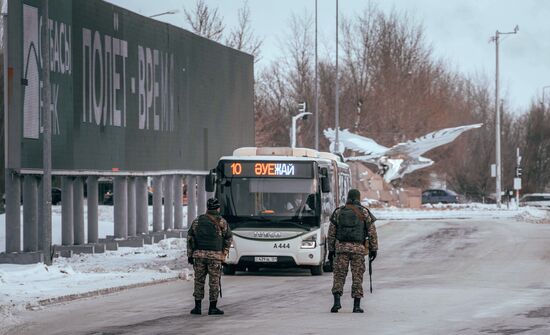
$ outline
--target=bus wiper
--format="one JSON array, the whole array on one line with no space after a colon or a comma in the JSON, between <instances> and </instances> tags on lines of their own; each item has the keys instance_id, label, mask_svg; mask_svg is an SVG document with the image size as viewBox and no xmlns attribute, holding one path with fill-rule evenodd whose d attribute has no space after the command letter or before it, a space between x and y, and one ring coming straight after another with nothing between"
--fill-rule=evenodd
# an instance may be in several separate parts
<instances>
[{"instance_id":1,"label":"bus wiper","mask_svg":"<svg viewBox=\"0 0 550 335\"><path fill-rule=\"evenodd\" d=\"M254 216L250 217L250 219L251 221L264 222L277 221L272 218L274 217L257 216Z\"/></svg>"},{"instance_id":2,"label":"bus wiper","mask_svg":"<svg viewBox=\"0 0 550 335\"><path fill-rule=\"evenodd\" d=\"M309 226L303 224L303 222L297 223L296 220L291 218L292 219L287 219L278 221L278 222L291 224L291 225L301 229L311 230Z\"/></svg>"}]
</instances>

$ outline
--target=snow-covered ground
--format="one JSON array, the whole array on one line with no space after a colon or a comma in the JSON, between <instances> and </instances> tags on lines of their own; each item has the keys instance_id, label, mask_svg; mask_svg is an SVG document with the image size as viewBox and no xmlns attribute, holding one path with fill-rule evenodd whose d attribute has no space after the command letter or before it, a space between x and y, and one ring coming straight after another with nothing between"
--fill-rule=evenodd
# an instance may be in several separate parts
<instances>
[{"instance_id":1,"label":"snow-covered ground","mask_svg":"<svg viewBox=\"0 0 550 335\"><path fill-rule=\"evenodd\" d=\"M86 254L76 255L70 258L56 258L52 266L47 266L43 264L25 265L0 264L0 321L9 321L12 310L38 306L40 301L68 295L84 293L109 288L131 285L176 277L181 274L188 278L186 254L186 240L171 238L154 245L146 245L141 248L120 248L116 251L108 251L102 254ZM113 206L99 206L99 238L113 234L114 229L113 220ZM54 206L52 210L53 244L61 244L61 206ZM0 215L0 251L5 251L5 215ZM152 224L152 207L149 206L149 223ZM186 207L184 207L184 224L186 221Z\"/></svg>"},{"instance_id":2,"label":"snow-covered ground","mask_svg":"<svg viewBox=\"0 0 550 335\"><path fill-rule=\"evenodd\" d=\"M413 334L550 334L550 307L548 298L550 271L548 264L550 253L550 224L532 224L513 218L493 220L462 219L381 221L379 232L380 251L374 265L373 294L368 293L369 281L367 273L364 279L365 298L361 303L367 314L351 314L353 302L350 296L351 280L349 274L342 298L342 311L330 314L332 274L311 277L308 270L263 269L256 273L244 272L222 277L223 297L218 305L227 313L223 318L190 315L193 304L193 283L180 280L91 299L82 299L69 304L57 304L38 311L15 312L19 325L7 330L6 334L190 334L333 334L336 327L341 334L364 334L365 330L376 335ZM206 301L202 313L206 314Z\"/></svg>"},{"instance_id":3,"label":"snow-covered ground","mask_svg":"<svg viewBox=\"0 0 550 335\"><path fill-rule=\"evenodd\" d=\"M43 264L25 265L0 264L0 324L8 325L16 322L12 315L16 311L20 311L26 308L40 308L40 302L49 299L113 288L180 277L190 280L190 272L187 268L185 239L170 238L153 245L147 245L142 248L120 248L116 251L108 251L102 254L86 254L76 255L70 258L56 258L52 266L47 266Z\"/></svg>"},{"instance_id":4,"label":"snow-covered ground","mask_svg":"<svg viewBox=\"0 0 550 335\"><path fill-rule=\"evenodd\" d=\"M422 220L445 219L516 219L519 221L534 222L543 223L550 220L550 209L546 209L534 207L512 207L508 208L504 206L500 209L494 204L488 204L473 203L469 204L450 204L424 205L419 209L397 208L393 207L381 208L373 208L371 212L380 220Z\"/></svg>"},{"instance_id":5,"label":"snow-covered ground","mask_svg":"<svg viewBox=\"0 0 550 335\"><path fill-rule=\"evenodd\" d=\"M87 255L77 255L70 258L59 258L54 260L54 264L48 267L43 264L23 265L0 264L0 319L8 322L13 310L38 306L42 300L73 294L78 294L102 289L136 284L176 277L181 274L189 278L186 259L184 239L167 239L155 245L147 245L142 248L121 248L117 251L109 251L103 254ZM527 207L516 209L497 209L495 205L469 204L441 205L427 206L420 209L378 208L373 209L373 213L379 220L378 224L382 226L396 220L406 221L419 220L450 219L502 220L507 221L541 223L549 222L549 211L537 208ZM100 238L113 233L113 206L100 206L99 215ZM53 210L53 241L58 245L61 240L61 208L57 206ZM0 250L4 249L5 217L3 214L0 218ZM149 208L150 222L152 222L152 208ZM184 215L186 220L186 210L184 206Z\"/></svg>"},{"instance_id":6,"label":"snow-covered ground","mask_svg":"<svg viewBox=\"0 0 550 335\"><path fill-rule=\"evenodd\" d=\"M52 266L47 266L43 264L26 265L0 264L0 281L2 288L0 295L0 305L13 305L17 306L36 303L41 300L62 296L87 292L105 288L129 285L149 281L176 277L187 262L185 254L185 239L170 238L153 245L146 245L142 248L120 248L116 251L109 251L99 254L84 254L76 255L70 258L55 258Z\"/></svg>"}]
</instances>

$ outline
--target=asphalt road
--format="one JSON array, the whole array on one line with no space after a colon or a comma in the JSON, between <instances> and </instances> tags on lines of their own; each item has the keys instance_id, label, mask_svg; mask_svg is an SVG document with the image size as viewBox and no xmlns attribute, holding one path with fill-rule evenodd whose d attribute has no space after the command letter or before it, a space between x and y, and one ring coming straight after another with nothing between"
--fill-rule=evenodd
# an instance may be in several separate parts
<instances>
[{"instance_id":1,"label":"asphalt road","mask_svg":"<svg viewBox=\"0 0 550 335\"><path fill-rule=\"evenodd\" d=\"M332 302L330 291L332 276L310 277L308 270L264 271L254 274L245 273L223 277L223 296L220 305L226 312L225 316L208 316L204 305L202 317L188 314L193 305L192 282L181 281L122 292L117 294L48 307L40 311L28 311L18 315L24 323L9 333L16 334L348 334L550 334L550 225L493 221L451 220L447 221L430 221L390 222L379 229L380 248L379 257L375 262L374 294L367 294L364 300L365 314L353 314L349 277L343 299L343 309L337 314L328 313ZM365 281L365 293L369 284Z\"/></svg>"}]
</instances>

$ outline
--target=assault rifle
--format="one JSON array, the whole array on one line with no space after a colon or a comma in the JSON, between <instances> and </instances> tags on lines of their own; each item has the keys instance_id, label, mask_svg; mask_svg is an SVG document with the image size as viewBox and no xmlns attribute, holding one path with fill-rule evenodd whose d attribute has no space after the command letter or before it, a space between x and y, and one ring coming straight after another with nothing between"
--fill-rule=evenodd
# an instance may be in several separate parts
<instances>
[{"instance_id":1,"label":"assault rifle","mask_svg":"<svg viewBox=\"0 0 550 335\"><path fill-rule=\"evenodd\" d=\"M372 262L369 257L369 272L370 288L370 292L372 295Z\"/></svg>"},{"instance_id":2,"label":"assault rifle","mask_svg":"<svg viewBox=\"0 0 550 335\"><path fill-rule=\"evenodd\" d=\"M369 258L369 272L370 290L371 295L372 293L372 264L373 260L370 259L370 255ZM373 224L377 219L372 213L368 208L367 210L370 220L370 224ZM367 239L370 240L370 236L368 233L368 229L369 227L367 225Z\"/></svg>"}]
</instances>

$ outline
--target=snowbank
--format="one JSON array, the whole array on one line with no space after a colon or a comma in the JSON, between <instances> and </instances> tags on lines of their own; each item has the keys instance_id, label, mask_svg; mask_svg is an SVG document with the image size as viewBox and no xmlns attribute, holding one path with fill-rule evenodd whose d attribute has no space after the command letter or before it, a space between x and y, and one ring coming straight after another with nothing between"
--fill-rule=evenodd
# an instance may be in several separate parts
<instances>
[{"instance_id":1,"label":"snowbank","mask_svg":"<svg viewBox=\"0 0 550 335\"><path fill-rule=\"evenodd\" d=\"M170 238L153 245L147 245L142 248L120 248L116 251L108 251L103 254L86 254L76 255L70 258L56 258L52 266L42 264L24 265L0 264L0 323L12 323L16 321L12 316L12 311L27 308L39 308L41 301L67 295L80 294L110 288L144 283L172 278L176 278L182 274L185 279L191 279L186 258L186 239Z\"/></svg>"},{"instance_id":2,"label":"snowbank","mask_svg":"<svg viewBox=\"0 0 550 335\"><path fill-rule=\"evenodd\" d=\"M0 264L0 325L12 324L16 321L12 315L13 310L25 308L36 308L40 301L70 295L83 293L116 287L132 285L179 277L183 272L183 277L190 278L186 257L186 239L165 239L154 245L146 245L141 248L120 248L116 251L108 251L102 254L86 254L76 255L70 258L56 258L52 266L42 264L24 265ZM99 238L114 234L113 216L113 206L99 206ZM61 244L61 206L52 206L52 240L54 244ZM5 215L0 215L0 252L5 251ZM152 230L152 206L149 206L149 222ZM187 216L187 207L183 207L185 224Z\"/></svg>"},{"instance_id":3,"label":"snowbank","mask_svg":"<svg viewBox=\"0 0 550 335\"><path fill-rule=\"evenodd\" d=\"M472 203L470 204L447 204L425 205L420 209L413 209L389 207L387 208L373 208L371 212L380 220L422 220L445 219L474 219L487 220L510 219L516 219L519 221L535 223L541 223L550 222L550 211L540 208L531 207L509 208L497 208L495 204L488 204Z\"/></svg>"}]
</instances>

